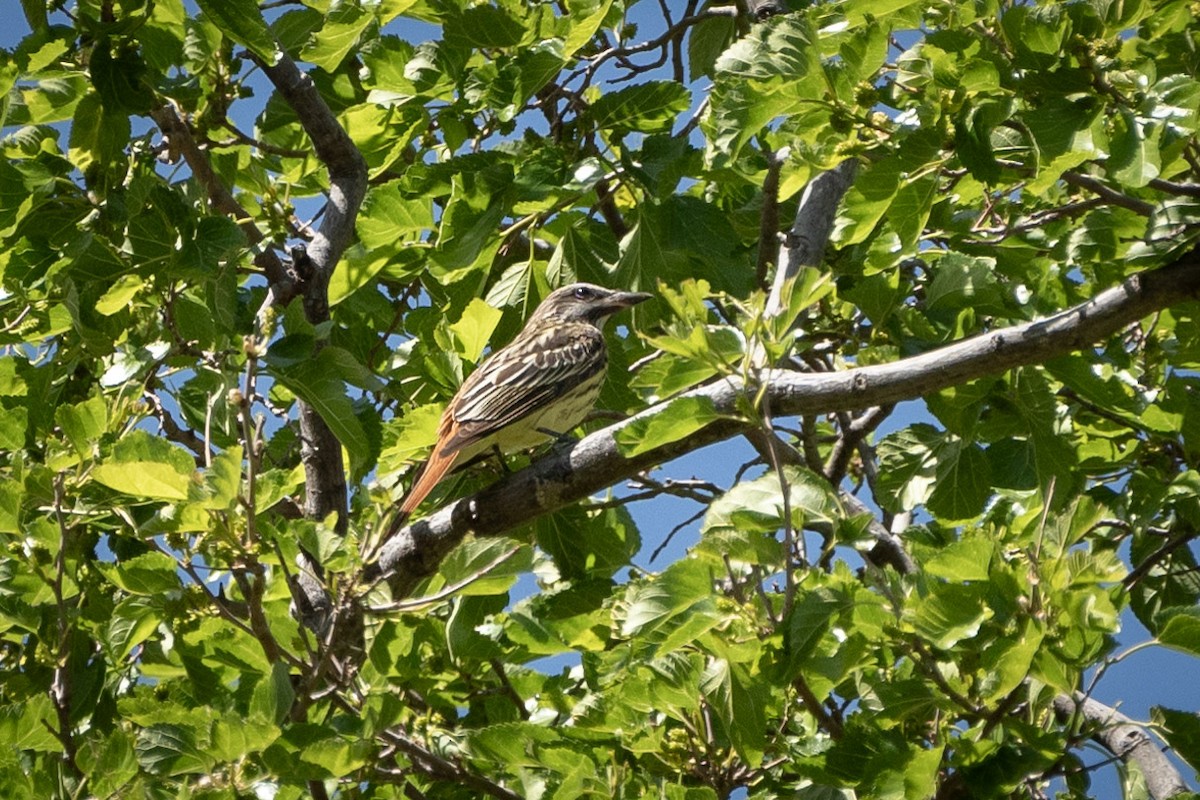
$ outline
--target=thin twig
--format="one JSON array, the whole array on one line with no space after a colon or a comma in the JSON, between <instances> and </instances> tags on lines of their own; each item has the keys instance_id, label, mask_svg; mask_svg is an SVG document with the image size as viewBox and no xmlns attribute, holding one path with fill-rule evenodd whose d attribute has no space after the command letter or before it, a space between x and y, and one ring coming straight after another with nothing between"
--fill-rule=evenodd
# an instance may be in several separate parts
<instances>
[{"instance_id":1,"label":"thin twig","mask_svg":"<svg viewBox=\"0 0 1200 800\"><path fill-rule=\"evenodd\" d=\"M52 731L63 747L63 760L76 777L83 777L76 760L76 747L71 720L72 687L69 667L70 647L70 628L63 588L66 568L66 555L70 542L70 532L63 510L65 495L63 473L57 473L53 481L55 518L59 529L59 544L54 560L54 574L50 583L55 602L58 642L52 682L49 694L54 705L59 728Z\"/></svg>"},{"instance_id":2,"label":"thin twig","mask_svg":"<svg viewBox=\"0 0 1200 800\"><path fill-rule=\"evenodd\" d=\"M163 135L168 139L172 150L177 150L182 155L193 175L203 188L213 208L234 218L238 223L251 246L255 248L254 262L266 275L272 285L283 287L292 285L291 276L275 251L269 248L258 247L264 240L264 236L248 213L236 200L214 171L207 156L198 146L182 113L173 101L155 110L151 114Z\"/></svg>"},{"instance_id":3,"label":"thin twig","mask_svg":"<svg viewBox=\"0 0 1200 800\"><path fill-rule=\"evenodd\" d=\"M512 557L521 550L522 545L517 545L501 554L479 570L464 578L448 585L435 594L413 599L396 601L387 604L371 606L367 609L373 613L385 613L411 611L440 602L447 599L468 586L484 577L491 571Z\"/></svg>"},{"instance_id":4,"label":"thin twig","mask_svg":"<svg viewBox=\"0 0 1200 800\"><path fill-rule=\"evenodd\" d=\"M670 543L676 534L690 524L704 516L707 512L707 508L702 508L688 518L673 527L664 539L652 553L649 559L651 563L661 554Z\"/></svg>"},{"instance_id":5,"label":"thin twig","mask_svg":"<svg viewBox=\"0 0 1200 800\"><path fill-rule=\"evenodd\" d=\"M1064 172L1062 178L1068 185L1087 190L1106 200L1109 204L1125 208L1143 216L1149 216L1154 212L1155 206L1151 203L1137 199L1113 189L1094 177L1072 172Z\"/></svg>"},{"instance_id":6,"label":"thin twig","mask_svg":"<svg viewBox=\"0 0 1200 800\"><path fill-rule=\"evenodd\" d=\"M1174 535L1154 551L1147 556L1125 576L1121 583L1127 589L1132 588L1156 566L1174 552L1195 539L1197 534L1190 526L1182 526L1182 530Z\"/></svg>"},{"instance_id":7,"label":"thin twig","mask_svg":"<svg viewBox=\"0 0 1200 800\"><path fill-rule=\"evenodd\" d=\"M522 795L470 771L465 767L436 754L412 740L398 730L390 729L381 733L381 738L406 755L416 769L432 779L448 782L480 792L502 800L523 800Z\"/></svg>"},{"instance_id":8,"label":"thin twig","mask_svg":"<svg viewBox=\"0 0 1200 800\"><path fill-rule=\"evenodd\" d=\"M766 150L767 171L762 184L762 209L760 216L756 271L756 285L764 291L770 290L769 273L771 265L776 263L779 253L779 199L778 195L782 168L786 162L790 149L785 147L777 151Z\"/></svg>"},{"instance_id":9,"label":"thin twig","mask_svg":"<svg viewBox=\"0 0 1200 800\"><path fill-rule=\"evenodd\" d=\"M838 486L844 478L852 456L866 436L887 418L894 408L893 404L869 409L857 416L851 417L849 412L839 412L838 419L843 423L839 427L839 435L824 466L823 473L832 486Z\"/></svg>"}]
</instances>

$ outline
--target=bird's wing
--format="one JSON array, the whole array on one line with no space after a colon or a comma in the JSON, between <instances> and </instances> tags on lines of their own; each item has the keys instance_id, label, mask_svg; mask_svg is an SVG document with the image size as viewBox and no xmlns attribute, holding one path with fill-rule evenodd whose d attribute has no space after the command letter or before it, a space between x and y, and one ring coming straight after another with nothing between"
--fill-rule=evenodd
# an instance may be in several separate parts
<instances>
[{"instance_id":1,"label":"bird's wing","mask_svg":"<svg viewBox=\"0 0 1200 800\"><path fill-rule=\"evenodd\" d=\"M605 365L605 345L602 333L593 326L558 323L539 330L523 332L516 340L490 357L462 385L441 418L436 446L401 506L401 519L405 519L455 465L462 450L549 404L603 370Z\"/></svg>"},{"instance_id":2,"label":"bird's wing","mask_svg":"<svg viewBox=\"0 0 1200 800\"><path fill-rule=\"evenodd\" d=\"M453 421L454 432L446 443L445 451L458 451L544 407L603 370L605 365L605 347L603 334L592 325L559 323L521 336L507 347L497 352L469 377L451 403L446 413Z\"/></svg>"}]
</instances>

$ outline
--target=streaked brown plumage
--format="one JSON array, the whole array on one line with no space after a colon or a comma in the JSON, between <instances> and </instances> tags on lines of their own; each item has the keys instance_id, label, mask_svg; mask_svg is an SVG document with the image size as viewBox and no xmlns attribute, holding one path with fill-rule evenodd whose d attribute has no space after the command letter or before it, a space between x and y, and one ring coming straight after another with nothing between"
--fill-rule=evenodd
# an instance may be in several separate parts
<instances>
[{"instance_id":1,"label":"streaked brown plumage","mask_svg":"<svg viewBox=\"0 0 1200 800\"><path fill-rule=\"evenodd\" d=\"M509 452L531 447L554 435L569 433L585 419L597 399L604 376L607 354L601 325L611 314L650 298L646 293L612 291L592 284L577 283L555 290L537 307L516 339L483 362L461 386L440 418L437 441L428 460L401 506L401 518L407 517L451 469L494 447Z\"/></svg>"}]
</instances>

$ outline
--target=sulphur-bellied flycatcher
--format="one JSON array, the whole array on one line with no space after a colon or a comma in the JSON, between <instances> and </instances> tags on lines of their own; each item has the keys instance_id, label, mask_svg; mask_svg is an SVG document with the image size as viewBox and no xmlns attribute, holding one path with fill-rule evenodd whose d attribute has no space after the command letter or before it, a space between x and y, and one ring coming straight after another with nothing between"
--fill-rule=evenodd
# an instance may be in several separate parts
<instances>
[{"instance_id":1,"label":"sulphur-bellied flycatcher","mask_svg":"<svg viewBox=\"0 0 1200 800\"><path fill-rule=\"evenodd\" d=\"M592 409L600 392L607 360L602 325L610 315L650 298L647 293L614 291L588 283L575 283L553 291L535 310L520 333L509 345L494 353L469 376L449 403L440 420L437 439L430 456L401 506L401 519L406 518L452 468L496 447L508 453L533 446L553 436L566 434L579 425Z\"/></svg>"}]
</instances>

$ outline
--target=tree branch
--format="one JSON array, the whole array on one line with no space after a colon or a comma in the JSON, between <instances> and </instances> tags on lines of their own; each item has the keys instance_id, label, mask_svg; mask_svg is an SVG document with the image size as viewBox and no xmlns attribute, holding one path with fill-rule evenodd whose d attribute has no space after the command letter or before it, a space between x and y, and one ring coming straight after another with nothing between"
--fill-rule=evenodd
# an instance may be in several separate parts
<instances>
[{"instance_id":1,"label":"tree branch","mask_svg":"<svg viewBox=\"0 0 1200 800\"><path fill-rule=\"evenodd\" d=\"M854 410L912 399L977 378L1044 361L1089 346L1153 312L1200 295L1200 250L1193 250L1165 267L1135 275L1092 299L1050 317L1008 327L896 362L828 373L799 373L781 369L763 371L760 379L778 416ZM395 533L381 549L380 560L367 568L367 578L388 577L396 598L403 597L418 579L433 572L443 556L469 532L492 536L579 500L637 472L756 427L738 414L739 402L761 388L730 376L683 394L709 404L719 417L688 437L633 456L623 456L615 437L620 430L662 413L671 400L656 405L627 420L595 432L568 449L559 450L475 494L456 501Z\"/></svg>"},{"instance_id":2,"label":"tree branch","mask_svg":"<svg viewBox=\"0 0 1200 800\"><path fill-rule=\"evenodd\" d=\"M296 267L303 277L303 300L307 319L315 325L329 320L328 285L335 266L354 235L355 220L367 188L367 171L363 157L321 96L310 77L301 72L289 56L283 53L275 65L261 63L263 70L286 103L293 109L313 144L317 156L329 172L329 195L320 227ZM344 533L347 525L346 504L347 494L340 445L326 423L310 405L300 402L302 458L306 474L306 516L320 520L335 512L338 516L337 531Z\"/></svg>"},{"instance_id":3,"label":"tree branch","mask_svg":"<svg viewBox=\"0 0 1200 800\"><path fill-rule=\"evenodd\" d=\"M213 209L233 217L238 223L250 246L255 249L254 262L263 272L273 287L278 287L276 294L290 294L293 284L291 276L276 252L268 247L258 247L264 240L264 236L250 216L215 173L206 154L195 141L188 124L174 103L169 103L150 112L170 149L182 155L194 177L204 190Z\"/></svg>"},{"instance_id":4,"label":"tree branch","mask_svg":"<svg viewBox=\"0 0 1200 800\"><path fill-rule=\"evenodd\" d=\"M853 158L843 161L831 170L819 174L809 182L801 196L799 208L780 254L780 260L766 308L778 313L788 306L783 297L783 291L789 281L794 279L802 267L820 264L840 201L852 183L859 163Z\"/></svg>"},{"instance_id":5,"label":"tree branch","mask_svg":"<svg viewBox=\"0 0 1200 800\"><path fill-rule=\"evenodd\" d=\"M1094 177L1073 172L1065 172L1062 176L1063 181L1069 185L1090 191L1106 201L1110 204L1128 209L1143 216L1148 216L1153 213L1155 206L1151 203L1134 198L1113 189Z\"/></svg>"},{"instance_id":6,"label":"tree branch","mask_svg":"<svg viewBox=\"0 0 1200 800\"><path fill-rule=\"evenodd\" d=\"M415 770L435 780L449 782L501 800L520 800L521 795L501 785L473 772L454 762L437 754L408 737L398 729L391 729L381 732L381 738L391 746L392 751L403 753L411 762Z\"/></svg>"},{"instance_id":7,"label":"tree branch","mask_svg":"<svg viewBox=\"0 0 1200 800\"><path fill-rule=\"evenodd\" d=\"M1162 800L1189 790L1187 785L1164 754L1140 725L1116 710L1078 692L1075 697L1060 694L1052 703L1059 721L1066 723L1077 717L1081 718L1092 739L1102 745L1123 761L1136 763L1144 776L1149 793L1154 800Z\"/></svg>"},{"instance_id":8,"label":"tree branch","mask_svg":"<svg viewBox=\"0 0 1200 800\"><path fill-rule=\"evenodd\" d=\"M779 236L779 200L778 196L781 172L789 152L786 147L777 151L768 150L764 153L767 163L767 170L762 189L763 207L760 219L760 227L756 265L756 286L766 290L769 270L778 253L776 246Z\"/></svg>"}]
</instances>

